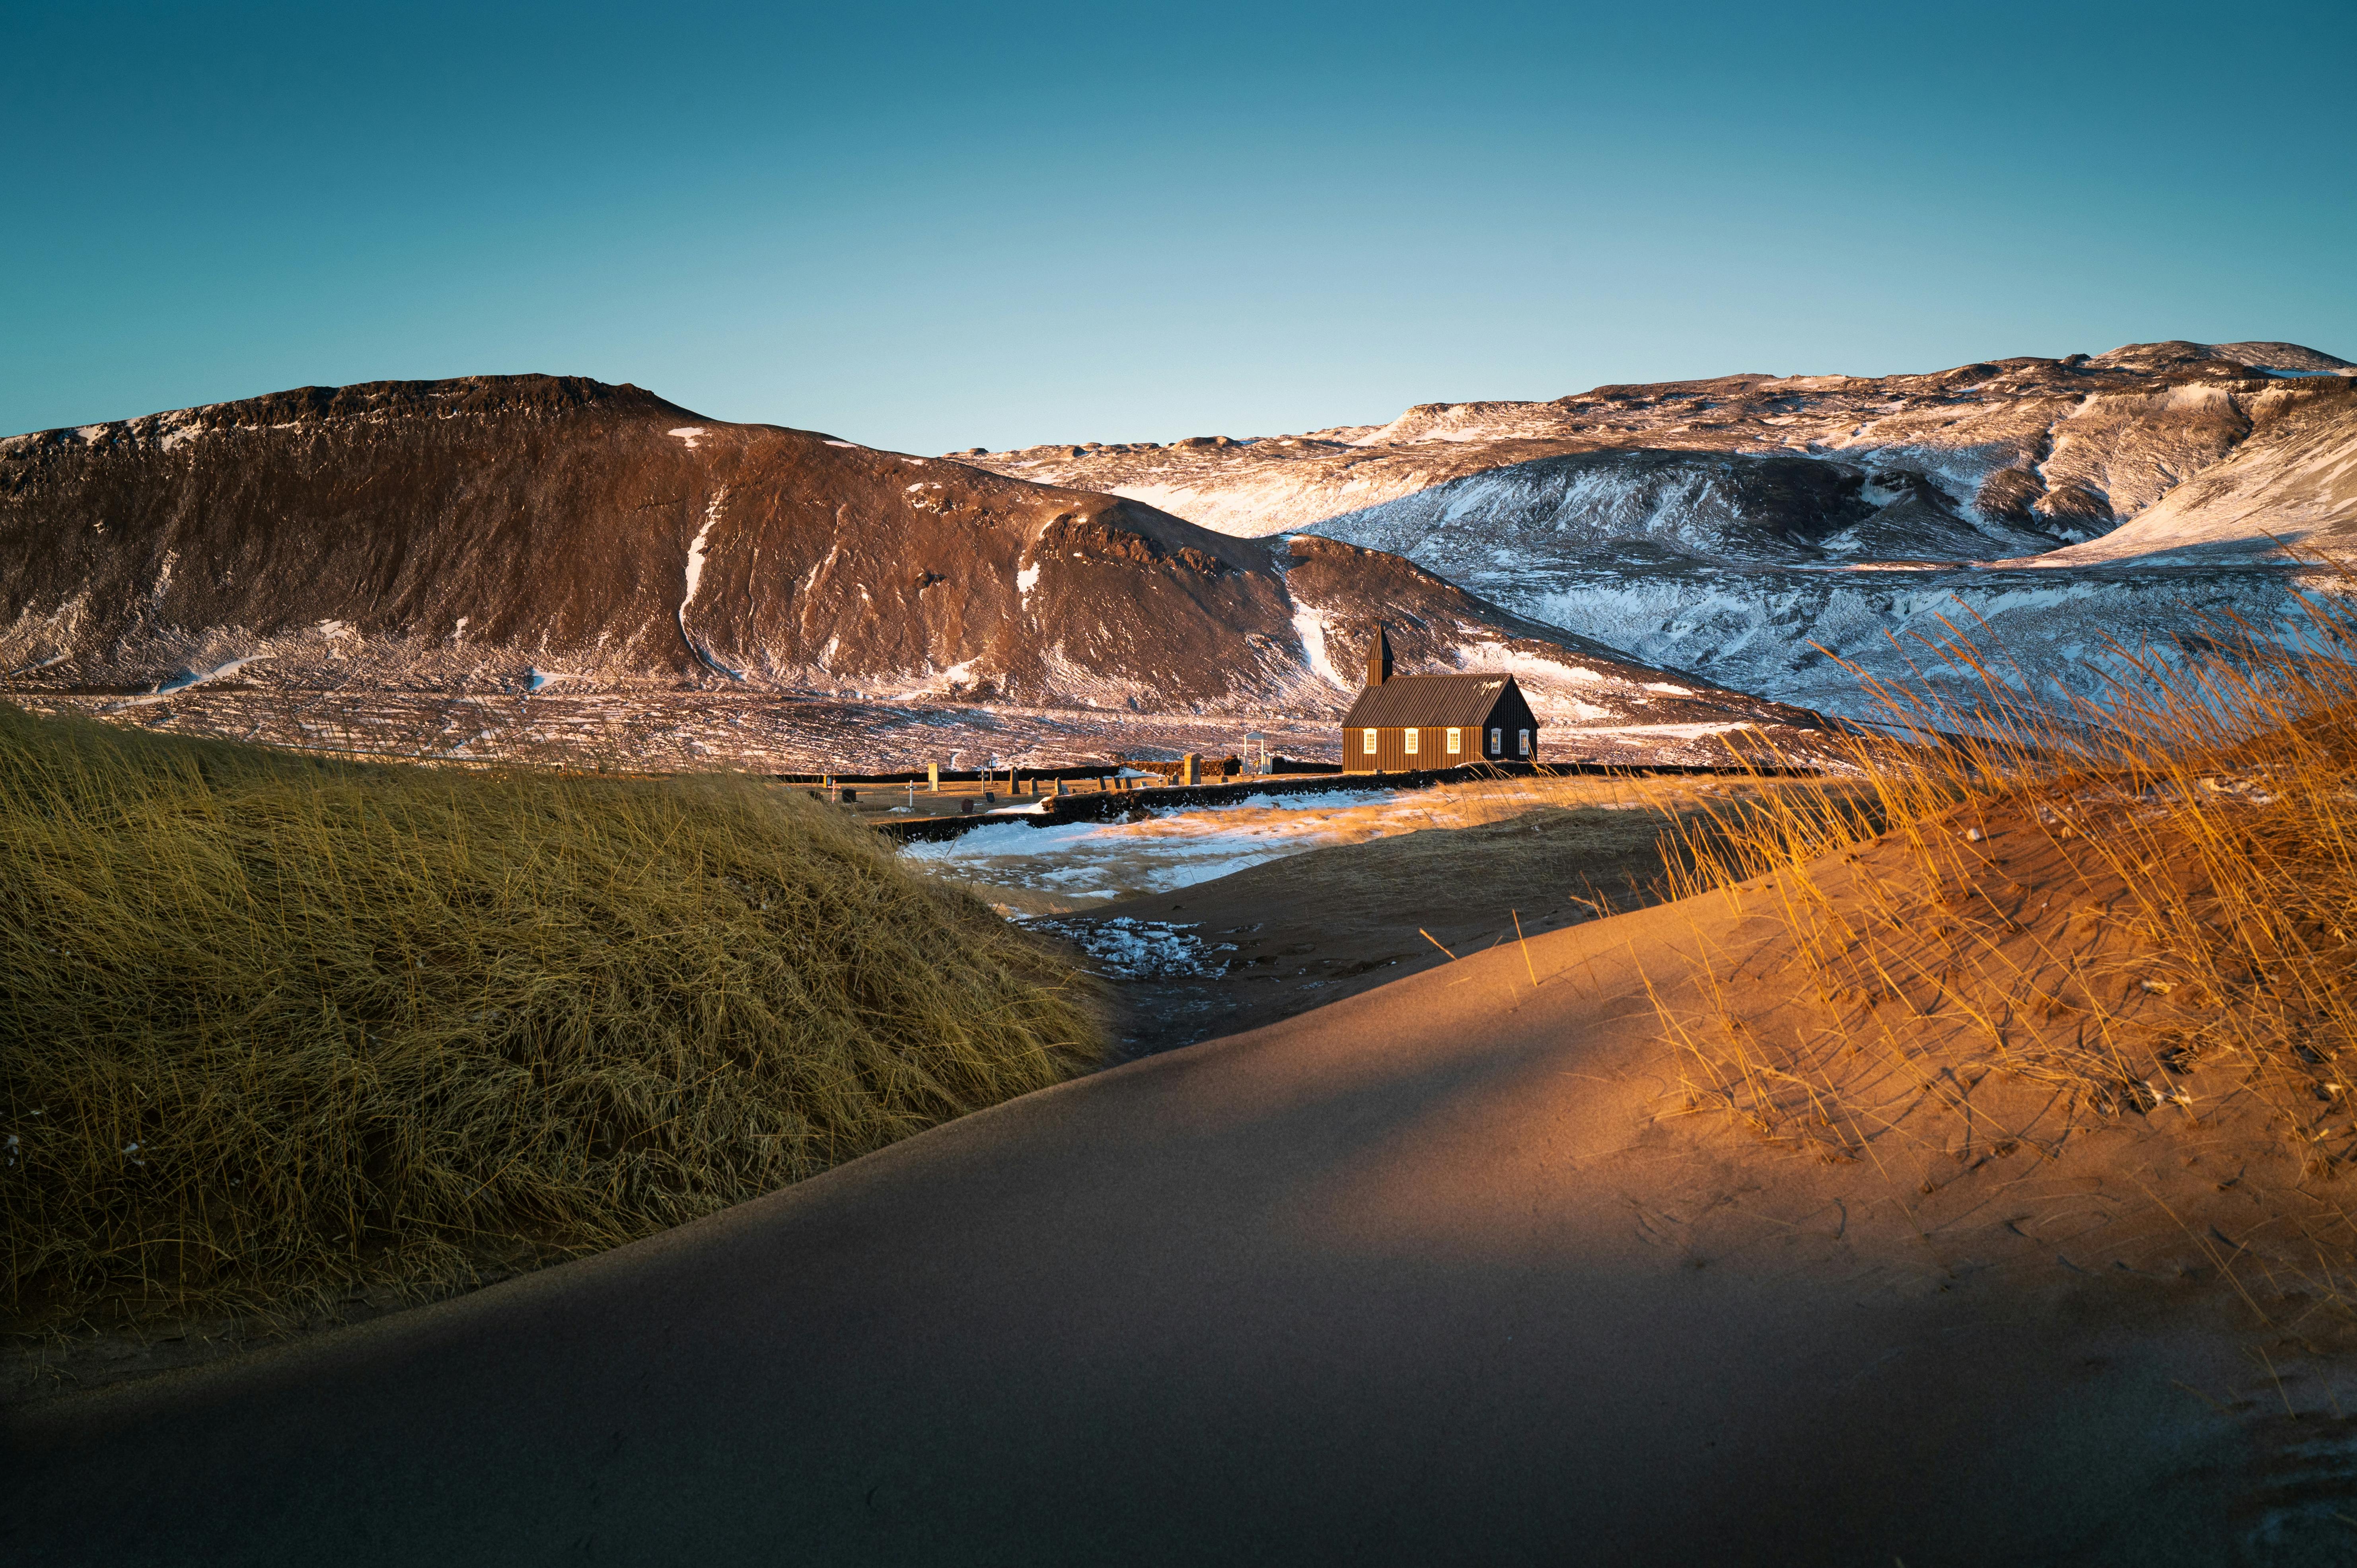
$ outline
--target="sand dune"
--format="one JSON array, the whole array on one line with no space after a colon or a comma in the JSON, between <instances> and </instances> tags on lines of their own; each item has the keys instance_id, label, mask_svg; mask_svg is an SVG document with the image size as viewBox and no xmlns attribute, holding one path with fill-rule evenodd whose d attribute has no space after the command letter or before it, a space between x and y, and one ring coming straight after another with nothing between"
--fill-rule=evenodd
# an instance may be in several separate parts
<instances>
[{"instance_id":1,"label":"sand dune","mask_svg":"<svg viewBox=\"0 0 2357 1568\"><path fill-rule=\"evenodd\" d=\"M2242 1178L2222 1188L2162 1117L1963 1162L1938 1149L1838 1165L1781 1152L1686 1105L1647 993L1713 973L1734 984L1780 929L1714 897L1596 921L1436 969L1268 1028L1156 1058L981 1113L657 1240L236 1364L29 1408L10 1425L4 1498L10 1549L42 1562L1418 1563L2136 1563L2341 1561L2357 1483L2357 1385L2256 1321L2216 1273L2217 1251L2291 1176L2260 1133L2214 1119L2204 1148L2245 1151Z\"/></svg>"}]
</instances>

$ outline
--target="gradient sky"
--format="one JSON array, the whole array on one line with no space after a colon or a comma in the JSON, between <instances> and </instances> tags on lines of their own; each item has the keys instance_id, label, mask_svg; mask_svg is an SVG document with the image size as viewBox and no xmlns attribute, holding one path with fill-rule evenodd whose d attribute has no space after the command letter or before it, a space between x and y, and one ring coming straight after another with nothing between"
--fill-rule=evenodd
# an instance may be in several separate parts
<instances>
[{"instance_id":1,"label":"gradient sky","mask_svg":"<svg viewBox=\"0 0 2357 1568\"><path fill-rule=\"evenodd\" d=\"M11 5L0 54L8 222L0 232L0 433L98 421L311 383L535 371L635 381L712 417L798 424L902 450L1287 431L1387 419L1413 402L1556 396L1599 383L1758 371L1878 373L2165 338L2288 339L2357 357L2357 5Z\"/></svg>"}]
</instances>

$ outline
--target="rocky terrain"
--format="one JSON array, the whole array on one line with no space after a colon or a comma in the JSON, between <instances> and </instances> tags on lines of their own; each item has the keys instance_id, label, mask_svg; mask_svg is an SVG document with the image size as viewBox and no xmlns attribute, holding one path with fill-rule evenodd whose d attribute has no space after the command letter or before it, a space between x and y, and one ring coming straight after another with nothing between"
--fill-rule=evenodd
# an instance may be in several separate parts
<instances>
[{"instance_id":1,"label":"rocky terrain","mask_svg":"<svg viewBox=\"0 0 2357 1568\"><path fill-rule=\"evenodd\" d=\"M621 756L654 730L691 755L824 767L942 756L945 734L902 736L888 759L870 742L891 720L937 714L994 758L1056 747L1100 754L1171 720L1330 722L1358 685L1364 645L1383 624L1405 670L1511 670L1570 755L1694 758L1732 727L1810 723L1808 716L1673 676L1491 606L1398 556L1327 538L1246 539L1203 529L1134 499L1009 478L964 462L880 452L813 432L709 421L639 389L575 378L503 377L315 389L0 442L0 667L20 695L155 709L159 722L324 743L338 725L427 752L492 749L530 725L485 725L462 704L485 697L608 697L591 718Z\"/></svg>"},{"instance_id":2,"label":"rocky terrain","mask_svg":"<svg viewBox=\"0 0 2357 1568\"><path fill-rule=\"evenodd\" d=\"M963 456L1000 472L1141 499L1240 537L1310 532L1396 553L1537 620L1736 687L1831 710L1860 710L1856 677L1824 651L1900 678L1956 625L2009 655L2024 681L2094 690L2104 644L2166 646L2209 615L2296 622L2287 558L2339 553L2357 528L2357 366L2297 344L2167 342L2059 359L2007 358L1930 374L1878 377L1738 375L1700 381L1606 387L1550 402L1420 405L1388 424L1266 438L1201 437L1167 446L1090 444Z\"/></svg>"}]
</instances>

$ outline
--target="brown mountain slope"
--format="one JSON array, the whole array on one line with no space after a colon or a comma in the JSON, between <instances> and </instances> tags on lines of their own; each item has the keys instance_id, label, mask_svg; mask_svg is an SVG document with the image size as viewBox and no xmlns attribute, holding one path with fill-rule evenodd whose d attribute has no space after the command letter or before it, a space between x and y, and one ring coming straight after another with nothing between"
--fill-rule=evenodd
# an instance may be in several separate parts
<instances>
[{"instance_id":1,"label":"brown mountain slope","mask_svg":"<svg viewBox=\"0 0 2357 1568\"><path fill-rule=\"evenodd\" d=\"M1039 486L959 463L877 451L813 433L705 420L639 389L573 378L503 377L315 389L0 442L0 660L19 680L54 688L182 686L221 672L297 686L530 689L558 676L609 684L681 684L783 693L1163 713L1338 712L1373 625L1387 624L1405 667L1512 669L1553 723L1609 732L1672 725L1674 748L1738 722L1808 722L1805 715L1688 683L1506 614L1396 557L1329 542L1265 542L1219 535L1124 498Z\"/></svg>"}]
</instances>

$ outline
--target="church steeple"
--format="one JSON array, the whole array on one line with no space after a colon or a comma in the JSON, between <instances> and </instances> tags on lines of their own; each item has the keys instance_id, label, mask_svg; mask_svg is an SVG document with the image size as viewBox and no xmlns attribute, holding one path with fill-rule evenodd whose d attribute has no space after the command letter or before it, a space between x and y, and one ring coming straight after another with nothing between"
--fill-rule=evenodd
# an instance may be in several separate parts
<instances>
[{"instance_id":1,"label":"church steeple","mask_svg":"<svg viewBox=\"0 0 2357 1568\"><path fill-rule=\"evenodd\" d=\"M1393 655L1383 627L1378 625L1374 640L1370 649L1367 671L1367 685L1372 687L1383 685L1393 673Z\"/></svg>"}]
</instances>

